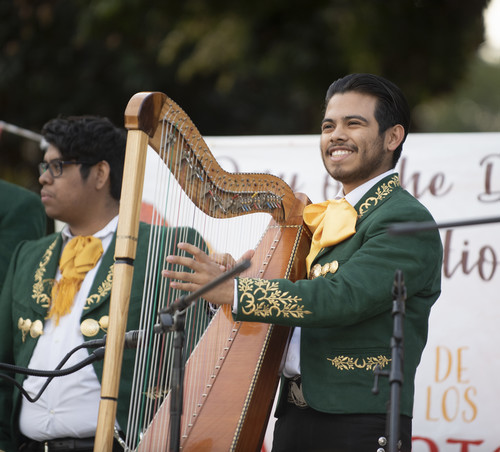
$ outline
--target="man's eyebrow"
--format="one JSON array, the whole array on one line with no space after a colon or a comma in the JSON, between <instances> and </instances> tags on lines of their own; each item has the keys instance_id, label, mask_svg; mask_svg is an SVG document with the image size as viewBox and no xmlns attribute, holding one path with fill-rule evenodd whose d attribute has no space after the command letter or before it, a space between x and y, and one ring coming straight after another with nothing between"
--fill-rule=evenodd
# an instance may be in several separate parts
<instances>
[{"instance_id":1,"label":"man's eyebrow","mask_svg":"<svg viewBox=\"0 0 500 452\"><path fill-rule=\"evenodd\" d=\"M347 115L349 116L345 116L344 119L345 120L357 119L363 122L368 123L369 121L364 116L358 115Z\"/></svg>"},{"instance_id":2,"label":"man's eyebrow","mask_svg":"<svg viewBox=\"0 0 500 452\"><path fill-rule=\"evenodd\" d=\"M366 123L370 122L364 116L360 115L347 115L342 118L345 122L346 121L353 119L357 119L365 123ZM328 118L324 118L322 122L322 124L326 123L330 123L334 122L332 119Z\"/></svg>"}]
</instances>

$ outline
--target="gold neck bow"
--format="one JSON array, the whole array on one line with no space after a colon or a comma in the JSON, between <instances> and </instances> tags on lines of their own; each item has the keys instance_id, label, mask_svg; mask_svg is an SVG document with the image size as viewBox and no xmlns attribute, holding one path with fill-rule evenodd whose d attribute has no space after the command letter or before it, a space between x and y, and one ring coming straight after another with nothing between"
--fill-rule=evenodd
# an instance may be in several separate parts
<instances>
[{"instance_id":1,"label":"gold neck bow","mask_svg":"<svg viewBox=\"0 0 500 452\"><path fill-rule=\"evenodd\" d=\"M87 272L94 268L103 253L103 249L101 240L92 236L79 236L71 239L65 247L61 256L59 265L62 275L61 279L54 284L51 297L52 301L48 315L48 318L54 317L57 326L59 319L70 312L73 302L75 296L78 291Z\"/></svg>"},{"instance_id":2,"label":"gold neck bow","mask_svg":"<svg viewBox=\"0 0 500 452\"><path fill-rule=\"evenodd\" d=\"M327 247L337 244L348 238L356 232L355 228L357 217L357 211L343 198L339 200L331 200L309 205L304 208L303 215L304 221L313 234L310 252L306 259L307 271L309 275L312 262L321 249Z\"/></svg>"}]
</instances>

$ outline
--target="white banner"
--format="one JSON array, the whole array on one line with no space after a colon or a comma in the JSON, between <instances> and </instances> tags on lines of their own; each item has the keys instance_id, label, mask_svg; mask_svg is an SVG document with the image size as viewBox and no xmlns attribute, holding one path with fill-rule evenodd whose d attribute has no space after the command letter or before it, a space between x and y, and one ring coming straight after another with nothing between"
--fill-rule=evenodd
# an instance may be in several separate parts
<instances>
[{"instance_id":1,"label":"white banner","mask_svg":"<svg viewBox=\"0 0 500 452\"><path fill-rule=\"evenodd\" d=\"M442 294L431 312L429 339L417 373L413 430L413 452L500 452L500 431L499 418L500 386L497 382L500 374L500 302L499 297L500 223L442 229L441 234L445 251L443 271ZM409 134L398 168L402 185L427 206L438 223L497 217L500 213L500 133L479 134ZM221 166L228 172L268 172L281 177L296 191L305 193L315 203L335 196L339 186L325 172L320 156L318 136L213 137L205 139Z\"/></svg>"}]
</instances>

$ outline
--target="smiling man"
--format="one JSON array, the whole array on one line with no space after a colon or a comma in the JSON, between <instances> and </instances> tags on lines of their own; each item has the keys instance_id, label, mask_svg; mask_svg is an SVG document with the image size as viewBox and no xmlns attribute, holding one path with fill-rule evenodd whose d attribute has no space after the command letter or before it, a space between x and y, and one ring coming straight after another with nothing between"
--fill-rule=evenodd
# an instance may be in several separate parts
<instances>
[{"instance_id":1,"label":"smiling man","mask_svg":"<svg viewBox=\"0 0 500 452\"><path fill-rule=\"evenodd\" d=\"M414 393L414 377L427 337L429 312L440 293L442 245L437 231L405 236L390 236L387 232L388 225L408 221L433 221L430 213L401 186L394 168L400 156L410 123L409 108L401 91L386 79L370 74L352 74L334 82L328 89L321 131L321 152L326 172L343 184L338 199L308 206L304 211L304 220L313 234L311 251L306 260L309 279L297 281L238 278L209 293L205 298L216 304L231 303L237 320L273 323L294 327L284 366L273 444L273 452L298 451L365 452L383 447L386 440L386 413L391 389L387 380L381 381L379 395L372 394L375 366L387 371L391 364L391 339L393 331L393 287L396 269L403 272L407 293L405 321L404 380L401 394L399 439L402 451L411 451L411 422ZM186 243L180 247L194 255L194 259L170 255L167 261L189 266L195 273L164 271L164 275L176 280L172 287L193 291L214 278L222 269L206 254ZM297 315L286 315L293 310Z\"/></svg>"},{"instance_id":2,"label":"smiling man","mask_svg":"<svg viewBox=\"0 0 500 452\"><path fill-rule=\"evenodd\" d=\"M354 91L350 91L331 96L327 104L321 131L321 146L323 163L328 173L335 179L342 182L345 195L357 187L384 172L394 167L393 155L395 150L406 137L405 129L402 124L397 124L392 127L383 129L383 133L375 117L378 98Z\"/></svg>"}]
</instances>

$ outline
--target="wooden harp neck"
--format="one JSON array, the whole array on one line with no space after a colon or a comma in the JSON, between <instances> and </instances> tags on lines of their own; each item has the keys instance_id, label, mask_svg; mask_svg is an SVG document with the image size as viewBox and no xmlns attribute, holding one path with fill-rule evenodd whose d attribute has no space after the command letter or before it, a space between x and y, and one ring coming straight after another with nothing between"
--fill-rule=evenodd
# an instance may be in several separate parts
<instances>
[{"instance_id":1,"label":"wooden harp neck","mask_svg":"<svg viewBox=\"0 0 500 452\"><path fill-rule=\"evenodd\" d=\"M276 221L282 221L288 218L295 200L295 196L291 188L281 179L273 175L257 173L230 173L221 168L198 130L186 113L173 101L162 93L154 92L150 93L138 93L131 98L125 112L125 125L128 130L140 130L149 136L149 144L163 159L193 202L202 211L215 218L233 217L258 212L270 213ZM169 148L175 148L177 152L169 152Z\"/></svg>"}]
</instances>

